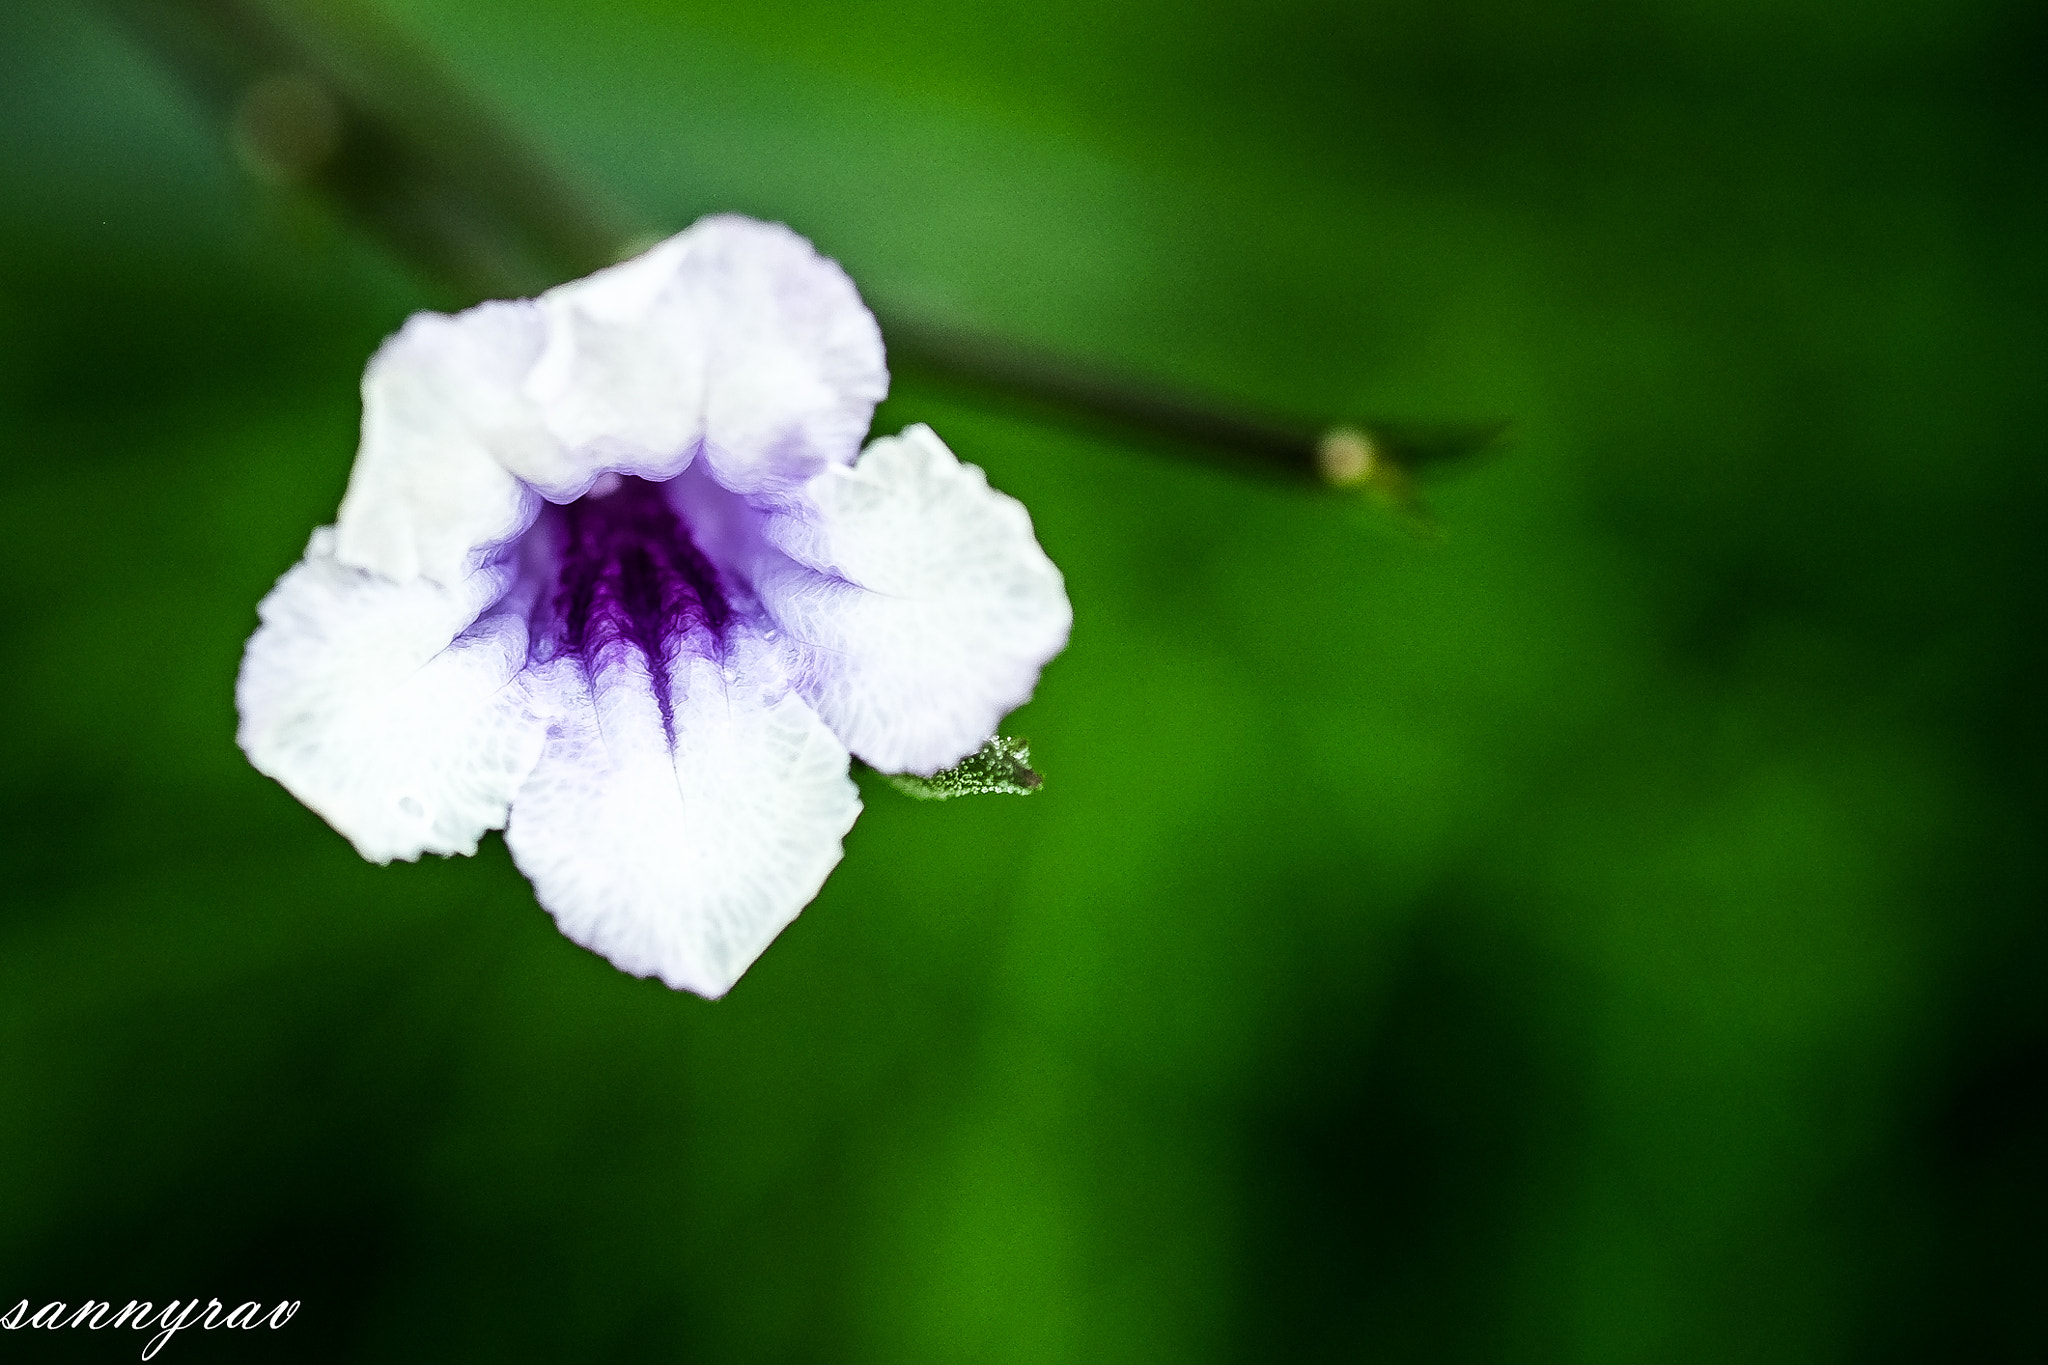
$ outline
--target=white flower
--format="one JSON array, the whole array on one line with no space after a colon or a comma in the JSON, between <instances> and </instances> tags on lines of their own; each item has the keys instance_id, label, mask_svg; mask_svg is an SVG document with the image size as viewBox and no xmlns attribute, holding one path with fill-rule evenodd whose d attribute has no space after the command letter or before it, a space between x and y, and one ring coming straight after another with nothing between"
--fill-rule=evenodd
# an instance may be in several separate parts
<instances>
[{"instance_id":1,"label":"white flower","mask_svg":"<svg viewBox=\"0 0 2048 1365\"><path fill-rule=\"evenodd\" d=\"M883 770L931 774L973 752L1065 643L1072 616L1059 573L1038 547L1026 512L920 425L856 451L887 384L880 333L845 274L786 228L726 216L705 220L631 261L532 299L413 317L367 366L361 448L335 526L315 530L304 557L262 602L236 689L243 751L375 861L469 852L495 827L563 932L630 972L717 997L820 889L860 808L848 752Z\"/></svg>"}]
</instances>

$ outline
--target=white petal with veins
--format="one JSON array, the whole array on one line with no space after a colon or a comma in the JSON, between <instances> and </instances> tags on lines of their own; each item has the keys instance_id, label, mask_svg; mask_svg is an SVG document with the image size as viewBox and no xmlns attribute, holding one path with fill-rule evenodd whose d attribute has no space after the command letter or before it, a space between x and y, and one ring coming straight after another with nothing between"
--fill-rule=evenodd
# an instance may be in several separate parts
<instances>
[{"instance_id":1,"label":"white petal with veins","mask_svg":"<svg viewBox=\"0 0 2048 1365\"><path fill-rule=\"evenodd\" d=\"M919 425L871 444L852 468L828 468L804 488L813 515L776 517L768 535L791 561L761 563L755 589L791 642L799 688L854 754L884 771L932 774L973 752L1007 712L1029 698L1043 664L1064 645L1073 619L1061 576L1037 544L1027 512L1017 501L990 488L980 468L961 464L929 428Z\"/></svg>"},{"instance_id":2,"label":"white petal with veins","mask_svg":"<svg viewBox=\"0 0 2048 1365\"><path fill-rule=\"evenodd\" d=\"M475 565L478 551L507 541L531 523L540 501L509 469L544 457L552 441L519 386L541 351L546 324L532 303L483 304L458 315L416 314L380 348L366 369L362 387L364 407L360 447L337 521L339 560L404 582L423 575L447 586L459 583Z\"/></svg>"},{"instance_id":3,"label":"white petal with veins","mask_svg":"<svg viewBox=\"0 0 2048 1365\"><path fill-rule=\"evenodd\" d=\"M262 624L247 646L237 686L238 741L256 769L278 780L375 862L437 854L473 853L483 831L504 826L510 800L538 759L544 731L525 703L526 630L517 611L478 616L505 594L510 572L496 567L471 575L452 589L423 578L404 584L338 562L331 528L316 530L303 561L287 573L258 607Z\"/></svg>"},{"instance_id":4,"label":"white petal with veins","mask_svg":"<svg viewBox=\"0 0 2048 1365\"><path fill-rule=\"evenodd\" d=\"M748 494L795 485L829 464L850 462L887 383L879 330L843 271L788 228L727 215L706 219L630 261L549 291L536 302L548 321L548 344L524 387L559 444L534 446L535 458L507 466L553 501L579 496L604 471L619 471L661 481L678 474L701 451L722 485Z\"/></svg>"},{"instance_id":5,"label":"white petal with veins","mask_svg":"<svg viewBox=\"0 0 2048 1365\"><path fill-rule=\"evenodd\" d=\"M857 791L847 774L847 753L802 698L782 687L773 654L744 638L725 666L682 653L672 670L674 745L671 749L652 693L623 669L607 675L593 695L584 672L572 659L551 664L536 686L553 694L555 717L542 758L517 797L506 839L517 863L565 934L627 971L714 998L721 996L813 897L842 854L841 840L860 810Z\"/></svg>"}]
</instances>

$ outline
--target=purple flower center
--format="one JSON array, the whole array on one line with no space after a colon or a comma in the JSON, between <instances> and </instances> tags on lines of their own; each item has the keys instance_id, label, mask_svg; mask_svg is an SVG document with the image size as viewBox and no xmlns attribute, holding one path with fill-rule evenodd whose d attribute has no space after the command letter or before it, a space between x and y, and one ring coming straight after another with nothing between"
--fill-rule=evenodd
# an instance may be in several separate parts
<instances>
[{"instance_id":1,"label":"purple flower center","mask_svg":"<svg viewBox=\"0 0 2048 1365\"><path fill-rule=\"evenodd\" d=\"M629 663L635 650L644 661L664 725L673 740L669 660L680 640L701 632L707 653L723 653L725 630L734 615L714 569L656 483L624 476L609 493L589 495L561 507L561 560L553 613L560 648L582 658L593 677L608 667Z\"/></svg>"}]
</instances>

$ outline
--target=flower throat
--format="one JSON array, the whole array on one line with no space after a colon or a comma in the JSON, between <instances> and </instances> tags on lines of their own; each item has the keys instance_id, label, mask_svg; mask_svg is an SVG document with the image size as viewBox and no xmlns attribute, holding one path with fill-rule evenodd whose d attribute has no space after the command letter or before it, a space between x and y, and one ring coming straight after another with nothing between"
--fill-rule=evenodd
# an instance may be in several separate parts
<instances>
[{"instance_id":1,"label":"flower throat","mask_svg":"<svg viewBox=\"0 0 2048 1365\"><path fill-rule=\"evenodd\" d=\"M673 740L670 656L678 642L697 632L705 633L708 652L722 652L725 632L733 614L715 571L657 485L635 477L624 477L606 494L581 498L558 509L564 534L554 612L559 647L581 658L593 677L607 668L629 663L635 650L644 661L664 725Z\"/></svg>"}]
</instances>

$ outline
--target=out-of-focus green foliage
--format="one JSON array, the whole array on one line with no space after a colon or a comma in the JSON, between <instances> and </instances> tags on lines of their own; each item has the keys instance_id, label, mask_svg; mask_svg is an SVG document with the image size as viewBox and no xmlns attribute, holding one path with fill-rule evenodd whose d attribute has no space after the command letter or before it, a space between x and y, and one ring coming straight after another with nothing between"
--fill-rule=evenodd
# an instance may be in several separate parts
<instances>
[{"instance_id":1,"label":"out-of-focus green foliage","mask_svg":"<svg viewBox=\"0 0 2048 1365\"><path fill-rule=\"evenodd\" d=\"M1285 410L1516 419L1514 448L1435 491L1442 541L1418 542L1369 511L1236 480L904 375L878 425L926 421L1028 506L1076 604L1074 642L1018 719L1056 780L1040 799L919 804L864 778L868 807L825 893L720 1004L627 978L559 937L494 839L476 859L376 869L235 752L231 683L256 600L335 506L349 469L359 368L379 338L436 297L304 205L244 182L221 136L110 27L63 0L0 8L0 560L9 723L0 734L0 1299L299 1297L299 1320L252 1346L179 1338L165 1358L867 1361L1991 1361L2040 1359L2047 1133L2039 533L2048 409L2042 19L2024 3L1388 3L1076 6L400 0L397 15L567 162L669 226L727 208L792 222L880 298ZM124 1359L125 1345L79 1332L7 1339L11 1359Z\"/></svg>"}]
</instances>

